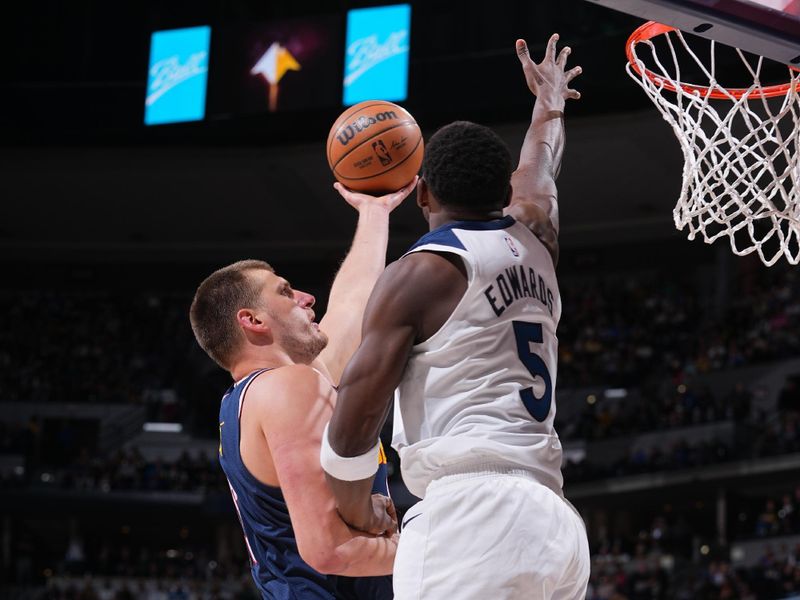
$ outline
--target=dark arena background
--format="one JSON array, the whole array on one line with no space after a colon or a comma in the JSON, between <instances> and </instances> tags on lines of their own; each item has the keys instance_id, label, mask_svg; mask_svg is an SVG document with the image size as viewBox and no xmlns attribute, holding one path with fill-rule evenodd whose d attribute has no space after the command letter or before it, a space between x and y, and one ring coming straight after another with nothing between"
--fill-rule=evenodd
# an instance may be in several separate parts
<instances>
[{"instance_id":1,"label":"dark arena background","mask_svg":"<svg viewBox=\"0 0 800 600\"><path fill-rule=\"evenodd\" d=\"M194 343L187 312L196 285L212 270L237 259L266 259L297 288L315 293L319 309L354 229L356 213L333 190L324 147L328 129L345 105L383 93L346 84L349 11L382 5L375 2L14 2L4 6L0 190L0 597L11 599L255 599L244 541L217 457L219 400L230 380ZM584 97L567 105L567 146L559 184L562 247L559 274L562 296L556 425L565 447L565 492L586 520L592 553L591 600L800 598L800 276L785 260L768 269L755 256L736 257L725 242L688 241L672 225L672 208L680 191L683 156L670 128L625 71L624 40L644 20L581 0L412 1L406 14L405 35L369 52L406 56L385 94L414 114L427 139L439 126L461 118L492 126L517 153L533 106L514 52L515 38L527 38L533 57L541 58L548 35L557 31L584 72L574 83ZM392 215L389 260L397 259L427 228L411 198ZM158 33L186 28L197 34L198 51L157 73ZM247 71L274 42L289 68L275 87ZM396 455L391 455L391 490L401 513L414 501L403 486ZM186 101L166 107L169 92L183 83Z\"/></svg>"}]
</instances>

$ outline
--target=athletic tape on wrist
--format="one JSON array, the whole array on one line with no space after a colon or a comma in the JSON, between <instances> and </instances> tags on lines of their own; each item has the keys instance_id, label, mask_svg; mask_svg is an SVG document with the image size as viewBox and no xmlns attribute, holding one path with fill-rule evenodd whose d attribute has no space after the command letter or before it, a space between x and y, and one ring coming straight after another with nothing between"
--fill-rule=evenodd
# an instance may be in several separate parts
<instances>
[{"instance_id":1,"label":"athletic tape on wrist","mask_svg":"<svg viewBox=\"0 0 800 600\"><path fill-rule=\"evenodd\" d=\"M375 474L378 469L379 463L380 441L372 448L364 454L353 457L343 457L337 454L330 445L328 437L329 424L325 424L320 451L320 460L323 470L337 479L345 481L356 481L366 479Z\"/></svg>"}]
</instances>

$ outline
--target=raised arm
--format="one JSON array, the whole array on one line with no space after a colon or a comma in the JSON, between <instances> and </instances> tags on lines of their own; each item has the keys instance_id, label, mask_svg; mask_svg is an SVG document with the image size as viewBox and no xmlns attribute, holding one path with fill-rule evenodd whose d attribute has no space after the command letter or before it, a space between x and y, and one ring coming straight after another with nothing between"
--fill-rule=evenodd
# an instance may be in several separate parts
<instances>
[{"instance_id":1,"label":"raised arm","mask_svg":"<svg viewBox=\"0 0 800 600\"><path fill-rule=\"evenodd\" d=\"M405 199L416 186L416 177L408 186L394 193L379 197L374 197L350 191L339 183L335 184L337 190L359 213L358 222L352 245L332 285L326 314L320 322L320 328L329 336L329 343L318 359L324 366L333 382L337 384L348 361L360 343L362 322L365 306L376 281L384 269L388 239L389 213Z\"/></svg>"},{"instance_id":2,"label":"raised arm","mask_svg":"<svg viewBox=\"0 0 800 600\"><path fill-rule=\"evenodd\" d=\"M511 179L513 191L511 202L505 212L528 226L546 245L557 263L559 220L556 180L559 172L565 143L564 122L564 108L566 99L580 99L580 93L569 88L570 81L582 72L579 66L565 72L567 58L572 50L565 46L556 57L556 45L559 37L555 33L549 40L545 56L541 63L537 64L530 57L526 42L520 39L516 43L516 49L529 89L536 97L530 125L525 136L521 150L519 164Z\"/></svg>"},{"instance_id":3,"label":"raised arm","mask_svg":"<svg viewBox=\"0 0 800 600\"><path fill-rule=\"evenodd\" d=\"M276 370L269 378L257 379L248 392L248 399L259 412L258 416L288 509L301 557L318 572L352 576L368 576L390 574L392 570L397 540L392 535L376 537L349 528L341 519L319 463L319 449L323 428L330 415L335 393L327 382L314 370L304 365L294 365Z\"/></svg>"}]
</instances>

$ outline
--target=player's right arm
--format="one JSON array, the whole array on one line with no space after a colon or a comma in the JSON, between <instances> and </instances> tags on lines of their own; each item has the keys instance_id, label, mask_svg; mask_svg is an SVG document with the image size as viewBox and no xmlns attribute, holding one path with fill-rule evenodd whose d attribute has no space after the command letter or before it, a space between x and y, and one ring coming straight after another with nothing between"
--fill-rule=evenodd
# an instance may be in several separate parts
<instances>
[{"instance_id":1,"label":"player's right arm","mask_svg":"<svg viewBox=\"0 0 800 600\"><path fill-rule=\"evenodd\" d=\"M396 536L374 536L353 530L345 524L337 512L333 495L326 482L319 460L322 431L331 414L334 392L329 383L315 370L305 365L292 365L274 371L271 376L256 379L248 391L248 400L256 411L289 512L300 555L315 570L324 573L352 576L369 576L391 574L397 543Z\"/></svg>"},{"instance_id":2,"label":"player's right arm","mask_svg":"<svg viewBox=\"0 0 800 600\"><path fill-rule=\"evenodd\" d=\"M516 47L529 89L537 98L533 111L531 122L521 148L519 164L512 176L512 199L505 212L526 225L537 235L548 248L556 263L558 258L558 242L559 220L556 179L560 170L565 141L564 126L564 107L567 99L580 97L580 93L569 88L570 81L582 72L579 66L565 72L570 47L564 47L556 58L556 46L559 36L555 33L549 40L545 56L541 63L536 64L529 55L525 40L517 40Z\"/></svg>"},{"instance_id":3,"label":"player's right arm","mask_svg":"<svg viewBox=\"0 0 800 600\"><path fill-rule=\"evenodd\" d=\"M319 356L315 365L325 370L333 383L338 384L343 370L361 340L361 324L365 307L375 283L384 270L389 230L389 214L413 191L417 180L416 176L406 187L396 192L376 197L346 189L339 183L334 185L346 201L358 210L359 219L351 247L340 268L331 287L327 310L319 325L329 338L329 343Z\"/></svg>"}]
</instances>

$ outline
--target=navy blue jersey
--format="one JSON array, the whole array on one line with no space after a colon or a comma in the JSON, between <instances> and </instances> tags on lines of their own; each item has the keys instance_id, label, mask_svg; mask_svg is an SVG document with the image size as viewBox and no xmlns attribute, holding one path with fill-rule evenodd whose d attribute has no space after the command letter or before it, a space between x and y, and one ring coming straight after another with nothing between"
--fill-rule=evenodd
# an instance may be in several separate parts
<instances>
[{"instance_id":1,"label":"navy blue jersey","mask_svg":"<svg viewBox=\"0 0 800 600\"><path fill-rule=\"evenodd\" d=\"M257 480L244 465L239 450L241 410L247 389L254 378L270 369L263 369L254 372L232 386L222 398L219 421L220 433L219 459L226 476L243 531L251 563L252 575L263 598L273 600L341 600L392 599L391 577L351 578L321 574L309 566L300 556L286 503L279 487L269 486ZM374 492L388 494L385 458L381 451L382 463L376 477Z\"/></svg>"}]
</instances>

